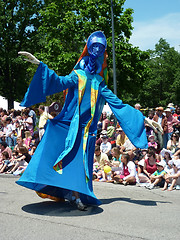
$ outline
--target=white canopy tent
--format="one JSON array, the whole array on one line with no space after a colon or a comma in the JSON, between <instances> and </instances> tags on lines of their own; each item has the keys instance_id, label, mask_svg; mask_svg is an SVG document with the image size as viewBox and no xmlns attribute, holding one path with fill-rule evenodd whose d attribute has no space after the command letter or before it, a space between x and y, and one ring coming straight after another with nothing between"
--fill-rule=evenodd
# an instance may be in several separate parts
<instances>
[{"instance_id":1,"label":"white canopy tent","mask_svg":"<svg viewBox=\"0 0 180 240\"><path fill-rule=\"evenodd\" d=\"M0 108L2 108L6 110L8 110L8 100L5 98L1 96L0 97ZM18 105L21 103L14 101L14 109L17 110L21 110L25 108Z\"/></svg>"}]
</instances>

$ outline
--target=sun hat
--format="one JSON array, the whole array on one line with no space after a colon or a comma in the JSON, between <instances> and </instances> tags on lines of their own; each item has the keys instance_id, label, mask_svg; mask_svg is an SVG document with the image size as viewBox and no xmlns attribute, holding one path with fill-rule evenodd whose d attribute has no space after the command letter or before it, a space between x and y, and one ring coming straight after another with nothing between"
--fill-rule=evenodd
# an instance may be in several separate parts
<instances>
[{"instance_id":1,"label":"sun hat","mask_svg":"<svg viewBox=\"0 0 180 240\"><path fill-rule=\"evenodd\" d=\"M107 131L106 130L102 130L101 133L101 134L106 135L107 133Z\"/></svg>"},{"instance_id":2,"label":"sun hat","mask_svg":"<svg viewBox=\"0 0 180 240\"><path fill-rule=\"evenodd\" d=\"M152 138L156 138L155 137L154 135L149 135L148 139Z\"/></svg>"},{"instance_id":3,"label":"sun hat","mask_svg":"<svg viewBox=\"0 0 180 240\"><path fill-rule=\"evenodd\" d=\"M172 152L170 150L163 148L160 153L164 158L164 155L167 151L169 153L172 158L173 153L172 155Z\"/></svg>"},{"instance_id":4,"label":"sun hat","mask_svg":"<svg viewBox=\"0 0 180 240\"><path fill-rule=\"evenodd\" d=\"M156 162L156 165L160 166L164 168L166 165L167 164L163 161L159 161L161 162Z\"/></svg>"},{"instance_id":5,"label":"sun hat","mask_svg":"<svg viewBox=\"0 0 180 240\"><path fill-rule=\"evenodd\" d=\"M166 112L171 112L171 109L169 108L167 108L163 111Z\"/></svg>"},{"instance_id":6,"label":"sun hat","mask_svg":"<svg viewBox=\"0 0 180 240\"><path fill-rule=\"evenodd\" d=\"M164 108L159 106L160 107L156 107L156 110L164 111Z\"/></svg>"},{"instance_id":7,"label":"sun hat","mask_svg":"<svg viewBox=\"0 0 180 240\"><path fill-rule=\"evenodd\" d=\"M173 160L173 164L179 169L180 169L180 159L176 160Z\"/></svg>"}]
</instances>

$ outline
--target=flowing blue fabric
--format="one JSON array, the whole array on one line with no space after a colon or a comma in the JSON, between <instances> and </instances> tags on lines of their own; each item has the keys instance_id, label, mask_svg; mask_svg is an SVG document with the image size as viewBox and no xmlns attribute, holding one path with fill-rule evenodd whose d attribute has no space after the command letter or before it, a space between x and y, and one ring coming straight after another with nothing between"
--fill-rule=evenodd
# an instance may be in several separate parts
<instances>
[{"instance_id":1,"label":"flowing blue fabric","mask_svg":"<svg viewBox=\"0 0 180 240\"><path fill-rule=\"evenodd\" d=\"M77 75L74 71L69 75L64 77L60 77L53 71L49 69L45 64L41 62L34 76L27 92L21 104L27 107L46 100L46 96L59 92L68 88L68 93L62 110L60 114L52 120L48 120L46 127L45 133L32 158L26 170L17 182L20 185L52 196L64 198L69 198L69 194L73 191L79 192L82 202L89 204L100 204L100 202L93 193L92 178L93 164L93 160L98 121L104 105L105 101L109 104L118 121L126 134L134 145L139 148L147 148L147 140L144 125L144 118L141 112L122 102L108 89L103 80L98 74L92 74L80 69L76 69ZM85 155L87 162L87 167L83 163L83 143L84 129L91 117L90 94L91 96L91 82L97 81L98 88L98 95L94 117L89 129L89 133ZM87 79L85 91L80 106L78 96L78 74L84 75ZM62 162L62 174L60 174L52 168L61 155ZM85 168L88 169L89 181L86 182Z\"/></svg>"}]
</instances>

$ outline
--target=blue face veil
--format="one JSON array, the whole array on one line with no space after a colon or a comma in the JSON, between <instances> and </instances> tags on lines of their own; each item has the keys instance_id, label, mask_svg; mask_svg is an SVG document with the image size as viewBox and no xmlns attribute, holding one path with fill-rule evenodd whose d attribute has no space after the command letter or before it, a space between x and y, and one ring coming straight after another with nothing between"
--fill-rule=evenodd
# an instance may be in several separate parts
<instances>
[{"instance_id":1,"label":"blue face veil","mask_svg":"<svg viewBox=\"0 0 180 240\"><path fill-rule=\"evenodd\" d=\"M80 62L80 68L87 71L92 74L99 73L101 72L104 55L105 50L107 46L107 43L105 35L100 31L96 31L89 36L87 43L87 47L89 56L83 57Z\"/></svg>"}]
</instances>

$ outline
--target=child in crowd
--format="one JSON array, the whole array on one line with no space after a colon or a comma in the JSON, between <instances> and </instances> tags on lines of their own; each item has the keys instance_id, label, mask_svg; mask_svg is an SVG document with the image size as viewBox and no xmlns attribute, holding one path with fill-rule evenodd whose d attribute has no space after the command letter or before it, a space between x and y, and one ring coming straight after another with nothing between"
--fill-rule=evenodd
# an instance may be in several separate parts
<instances>
[{"instance_id":1,"label":"child in crowd","mask_svg":"<svg viewBox=\"0 0 180 240\"><path fill-rule=\"evenodd\" d=\"M100 166L96 159L94 157L93 170L93 179L99 179L99 174L98 173L100 170Z\"/></svg>"},{"instance_id":2,"label":"child in crowd","mask_svg":"<svg viewBox=\"0 0 180 240\"><path fill-rule=\"evenodd\" d=\"M29 131L25 131L25 138L23 139L24 143L27 147L29 149L30 148L30 144L32 140L31 132Z\"/></svg>"},{"instance_id":3,"label":"child in crowd","mask_svg":"<svg viewBox=\"0 0 180 240\"><path fill-rule=\"evenodd\" d=\"M108 136L106 135L102 135L101 139L102 137L102 142L100 146L100 148L101 152L102 152L108 155L109 158L111 149L111 144L112 143L108 142Z\"/></svg>"},{"instance_id":4,"label":"child in crowd","mask_svg":"<svg viewBox=\"0 0 180 240\"><path fill-rule=\"evenodd\" d=\"M17 157L15 163L15 164L11 170L7 172L9 173L7 174L13 174L14 171L17 170L18 167L21 166L27 166L27 165L30 161L31 160L31 156L28 152L27 148L23 146L19 148L20 153Z\"/></svg>"},{"instance_id":5,"label":"child in crowd","mask_svg":"<svg viewBox=\"0 0 180 240\"><path fill-rule=\"evenodd\" d=\"M10 163L9 159L9 155L8 152L4 151L3 153L2 151L2 161L3 165L2 163L0 170L0 173L2 173L6 171L9 163Z\"/></svg>"},{"instance_id":6,"label":"child in crowd","mask_svg":"<svg viewBox=\"0 0 180 240\"><path fill-rule=\"evenodd\" d=\"M118 167L119 167L119 166L121 162L121 156L120 151L118 147L114 147L113 149L112 147L111 153L113 157L111 164L111 166Z\"/></svg>"},{"instance_id":7,"label":"child in crowd","mask_svg":"<svg viewBox=\"0 0 180 240\"><path fill-rule=\"evenodd\" d=\"M174 188L176 184L176 189L180 189L180 164L180 160L174 160L173 163L173 167L169 173L170 174L166 174L164 188L162 189L163 191L167 189L169 190L167 191L172 191ZM168 186L171 182L171 185L168 189Z\"/></svg>"},{"instance_id":8,"label":"child in crowd","mask_svg":"<svg viewBox=\"0 0 180 240\"><path fill-rule=\"evenodd\" d=\"M120 175L112 174L112 180L114 180L116 184L117 183L121 183L125 185L130 184L136 184L137 176L136 169L135 165L133 161L130 161L130 157L129 154L125 153L123 153L121 157L121 163L119 169L122 172L121 173ZM118 168L112 168L112 172L114 169L115 171L118 170Z\"/></svg>"},{"instance_id":9,"label":"child in crowd","mask_svg":"<svg viewBox=\"0 0 180 240\"><path fill-rule=\"evenodd\" d=\"M151 184L150 184L145 187L149 189L149 190L153 189L156 185L163 186L165 181L164 178L166 173L164 169L166 164L164 161L160 161L162 162L157 162L156 165L157 165L157 169L150 177Z\"/></svg>"},{"instance_id":10,"label":"child in crowd","mask_svg":"<svg viewBox=\"0 0 180 240\"><path fill-rule=\"evenodd\" d=\"M151 146L155 148L156 150L158 145L157 142L155 140L155 136L154 135L150 135L148 138L148 147L152 147Z\"/></svg>"}]
</instances>

